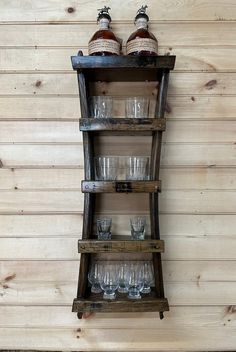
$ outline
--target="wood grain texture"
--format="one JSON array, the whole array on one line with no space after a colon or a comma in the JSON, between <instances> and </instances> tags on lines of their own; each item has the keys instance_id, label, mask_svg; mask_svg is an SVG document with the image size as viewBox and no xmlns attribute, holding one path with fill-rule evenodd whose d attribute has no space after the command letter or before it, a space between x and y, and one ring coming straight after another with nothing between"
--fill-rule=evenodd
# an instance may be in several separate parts
<instances>
[{"instance_id":1,"label":"wood grain texture","mask_svg":"<svg viewBox=\"0 0 236 352\"><path fill-rule=\"evenodd\" d=\"M152 193L152 192L156 193L160 191L161 189L161 182L159 181L82 181L81 188L83 193Z\"/></svg>"}]
</instances>

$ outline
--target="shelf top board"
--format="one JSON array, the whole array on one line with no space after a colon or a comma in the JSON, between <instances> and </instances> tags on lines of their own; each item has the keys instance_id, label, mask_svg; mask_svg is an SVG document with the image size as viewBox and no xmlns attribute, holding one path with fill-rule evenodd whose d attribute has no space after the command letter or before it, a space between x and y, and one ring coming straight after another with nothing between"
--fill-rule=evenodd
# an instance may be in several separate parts
<instances>
[{"instance_id":1,"label":"shelf top board","mask_svg":"<svg viewBox=\"0 0 236 352\"><path fill-rule=\"evenodd\" d=\"M154 81L158 80L162 70L173 70L175 63L175 56L104 56L81 56L80 55L71 57L73 69L86 74L87 78L91 81L110 81L114 80L119 81L141 81L145 80Z\"/></svg>"}]
</instances>

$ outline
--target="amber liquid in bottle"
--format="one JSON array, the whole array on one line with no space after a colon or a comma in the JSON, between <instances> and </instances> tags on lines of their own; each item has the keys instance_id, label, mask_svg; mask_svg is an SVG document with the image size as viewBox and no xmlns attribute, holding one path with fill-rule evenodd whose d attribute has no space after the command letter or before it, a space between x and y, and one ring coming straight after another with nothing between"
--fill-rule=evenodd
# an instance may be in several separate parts
<instances>
[{"instance_id":1,"label":"amber liquid in bottle","mask_svg":"<svg viewBox=\"0 0 236 352\"><path fill-rule=\"evenodd\" d=\"M89 55L94 56L100 56L119 55L120 53L120 44L118 40L114 34L109 28L110 19L102 17L98 18L100 29L96 32L94 34L90 40L89 43Z\"/></svg>"},{"instance_id":2,"label":"amber liquid in bottle","mask_svg":"<svg viewBox=\"0 0 236 352\"><path fill-rule=\"evenodd\" d=\"M146 17L138 17L140 18L136 19L135 23L138 28L135 32L131 34L127 41L127 55L132 55L153 56L157 56L158 54L158 44L157 40L153 34L148 30L148 21Z\"/></svg>"}]
</instances>

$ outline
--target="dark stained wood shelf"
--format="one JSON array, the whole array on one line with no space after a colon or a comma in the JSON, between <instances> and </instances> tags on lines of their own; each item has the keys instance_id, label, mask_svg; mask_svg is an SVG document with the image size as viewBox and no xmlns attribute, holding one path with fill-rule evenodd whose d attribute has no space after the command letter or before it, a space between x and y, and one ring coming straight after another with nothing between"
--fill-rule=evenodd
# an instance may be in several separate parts
<instances>
[{"instance_id":1,"label":"dark stained wood shelf","mask_svg":"<svg viewBox=\"0 0 236 352\"><path fill-rule=\"evenodd\" d=\"M115 237L110 240L86 239L78 240L78 253L102 253L106 252L115 253L123 252L121 253L134 253L134 252L138 253L142 252L143 253L159 253L164 252L164 241L155 239L134 240L128 236L119 236Z\"/></svg>"},{"instance_id":2,"label":"dark stained wood shelf","mask_svg":"<svg viewBox=\"0 0 236 352\"><path fill-rule=\"evenodd\" d=\"M125 118L81 118L79 122L81 131L95 131L93 132L102 131L116 131L114 132L121 131L128 133L132 131L132 132L153 131L164 131L166 127L166 120L163 118L156 119L152 118L140 118L135 119Z\"/></svg>"},{"instance_id":3,"label":"dark stained wood shelf","mask_svg":"<svg viewBox=\"0 0 236 352\"><path fill-rule=\"evenodd\" d=\"M141 299L137 300L132 300L128 298L126 294L117 294L117 298L114 300L105 300L102 298L102 294L93 294L88 298L76 298L73 303L72 311L75 312L151 312L155 311L160 312L169 311L169 307L168 302L166 298L158 298L154 291L149 294L143 295Z\"/></svg>"},{"instance_id":4,"label":"dark stained wood shelf","mask_svg":"<svg viewBox=\"0 0 236 352\"><path fill-rule=\"evenodd\" d=\"M121 181L82 181L81 184L81 189L83 193L147 193L160 192L161 190L161 181L125 181L119 180Z\"/></svg>"},{"instance_id":5,"label":"dark stained wood shelf","mask_svg":"<svg viewBox=\"0 0 236 352\"><path fill-rule=\"evenodd\" d=\"M173 70L175 63L175 56L104 56L74 56L71 57L73 69L79 73L82 72L86 74L86 78L90 81L136 81L154 81L159 80L161 76L157 73L163 70ZM139 74L133 74L136 70Z\"/></svg>"}]
</instances>

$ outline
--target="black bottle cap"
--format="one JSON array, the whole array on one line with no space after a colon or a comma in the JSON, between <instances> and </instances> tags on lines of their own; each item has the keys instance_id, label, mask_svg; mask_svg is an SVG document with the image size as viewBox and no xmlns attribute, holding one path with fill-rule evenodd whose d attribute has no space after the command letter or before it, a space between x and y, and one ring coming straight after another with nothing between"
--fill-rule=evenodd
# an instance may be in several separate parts
<instances>
[{"instance_id":1,"label":"black bottle cap","mask_svg":"<svg viewBox=\"0 0 236 352\"><path fill-rule=\"evenodd\" d=\"M147 21L149 21L149 18L147 14L146 13L146 9L149 7L146 5L144 6L142 6L137 12L137 14L135 18L135 21L140 18L146 18Z\"/></svg>"},{"instance_id":2,"label":"black bottle cap","mask_svg":"<svg viewBox=\"0 0 236 352\"><path fill-rule=\"evenodd\" d=\"M105 18L108 19L111 23L111 17L109 13L110 7L105 6L102 8L97 10L99 11L98 15L97 20L98 22L101 18Z\"/></svg>"}]
</instances>

